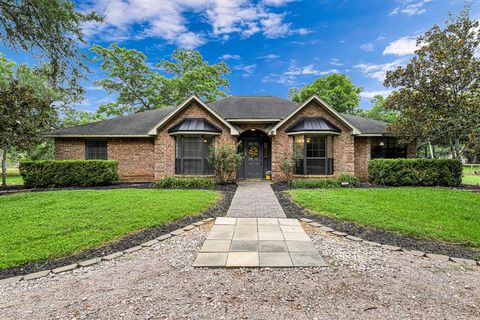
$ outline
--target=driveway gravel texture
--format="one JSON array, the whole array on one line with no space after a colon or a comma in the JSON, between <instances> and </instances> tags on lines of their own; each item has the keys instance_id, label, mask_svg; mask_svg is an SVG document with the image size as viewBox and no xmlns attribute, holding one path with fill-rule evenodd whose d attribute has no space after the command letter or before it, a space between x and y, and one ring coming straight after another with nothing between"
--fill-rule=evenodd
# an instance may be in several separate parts
<instances>
[{"instance_id":1,"label":"driveway gravel texture","mask_svg":"<svg viewBox=\"0 0 480 320\"><path fill-rule=\"evenodd\" d=\"M449 262L441 262L411 256L401 252L392 252L325 233L309 226L305 227L316 247L330 266L326 268L246 269L221 269L193 268L192 264L211 226L210 223L155 245L110 261L104 261L97 265L36 280L5 285L0 290L0 319L169 319L408 319L478 319L480 315L480 268L476 266L463 266Z\"/></svg>"}]
</instances>

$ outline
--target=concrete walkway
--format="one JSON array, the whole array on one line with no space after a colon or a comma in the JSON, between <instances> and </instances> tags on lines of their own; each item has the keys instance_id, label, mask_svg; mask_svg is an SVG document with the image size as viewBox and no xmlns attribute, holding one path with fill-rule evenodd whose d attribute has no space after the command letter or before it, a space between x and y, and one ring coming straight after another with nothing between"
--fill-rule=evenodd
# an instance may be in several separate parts
<instances>
[{"instance_id":1,"label":"concrete walkway","mask_svg":"<svg viewBox=\"0 0 480 320\"><path fill-rule=\"evenodd\" d=\"M237 190L234 196L230 207L227 214L227 217L253 217L276 218L285 218L286 216L271 187L269 182L239 182Z\"/></svg>"},{"instance_id":2,"label":"concrete walkway","mask_svg":"<svg viewBox=\"0 0 480 320\"><path fill-rule=\"evenodd\" d=\"M221 217L216 220L193 265L195 267L228 267L232 268L239 267L323 267L327 266L297 219L278 218L237 218Z\"/></svg>"},{"instance_id":3,"label":"concrete walkway","mask_svg":"<svg viewBox=\"0 0 480 320\"><path fill-rule=\"evenodd\" d=\"M216 219L193 265L197 267L322 267L327 265L316 249L300 223L297 219L287 219L285 214L269 183L265 182L240 182L226 217L220 217Z\"/></svg>"}]
</instances>

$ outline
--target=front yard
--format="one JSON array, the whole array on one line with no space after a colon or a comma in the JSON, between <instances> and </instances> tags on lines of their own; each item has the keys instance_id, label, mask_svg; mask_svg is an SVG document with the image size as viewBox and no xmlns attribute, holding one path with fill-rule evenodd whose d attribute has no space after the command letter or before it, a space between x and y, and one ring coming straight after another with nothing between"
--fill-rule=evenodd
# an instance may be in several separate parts
<instances>
[{"instance_id":1,"label":"front yard","mask_svg":"<svg viewBox=\"0 0 480 320\"><path fill-rule=\"evenodd\" d=\"M202 212L220 198L219 194L213 191L197 190L122 189L112 190L87 190L43 192L20 194L0 197L0 269L12 267L34 261L65 256L108 243L139 230L167 223Z\"/></svg>"},{"instance_id":2,"label":"front yard","mask_svg":"<svg viewBox=\"0 0 480 320\"><path fill-rule=\"evenodd\" d=\"M303 207L319 214L364 225L401 233L427 239L438 240L480 248L480 193L437 188L404 188L341 189L291 190L289 192L293 199Z\"/></svg>"}]
</instances>

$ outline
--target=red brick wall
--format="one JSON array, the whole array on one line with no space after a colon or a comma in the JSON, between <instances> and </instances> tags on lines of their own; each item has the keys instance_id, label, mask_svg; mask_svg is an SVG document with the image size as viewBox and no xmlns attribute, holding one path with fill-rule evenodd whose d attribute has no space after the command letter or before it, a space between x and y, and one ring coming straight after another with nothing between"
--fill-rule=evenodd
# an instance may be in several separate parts
<instances>
[{"instance_id":1,"label":"red brick wall","mask_svg":"<svg viewBox=\"0 0 480 320\"><path fill-rule=\"evenodd\" d=\"M334 137L334 175L337 176L342 173L354 174L354 139L351 129L341 122L322 106L315 102L311 102L279 128L278 128L275 136L272 136L272 179L277 180L285 179L280 169L280 162L286 154L291 155L293 152L293 138L287 135L285 131L293 124L304 117L323 117L342 130L341 134Z\"/></svg>"},{"instance_id":2,"label":"red brick wall","mask_svg":"<svg viewBox=\"0 0 480 320\"><path fill-rule=\"evenodd\" d=\"M153 181L155 177L154 170L154 138L113 138L108 140L108 160L117 160L119 163L119 175L122 180L135 181Z\"/></svg>"},{"instance_id":3,"label":"red brick wall","mask_svg":"<svg viewBox=\"0 0 480 320\"><path fill-rule=\"evenodd\" d=\"M107 140L108 160L119 160L119 176L121 180L130 181L150 181L154 180L154 138L111 138ZM77 138L55 138L55 160L61 160L76 159L81 160L85 159L85 139Z\"/></svg>"},{"instance_id":4,"label":"red brick wall","mask_svg":"<svg viewBox=\"0 0 480 320\"><path fill-rule=\"evenodd\" d=\"M371 139L367 137L355 137L355 175L363 180L368 180L368 163L371 157Z\"/></svg>"},{"instance_id":5,"label":"red brick wall","mask_svg":"<svg viewBox=\"0 0 480 320\"><path fill-rule=\"evenodd\" d=\"M168 129L186 118L204 118L223 130L220 136L215 136L215 144L231 143L235 144L237 140L236 137L230 135L230 129L215 117L208 112L205 108L193 102L193 103L185 108L177 115L161 128L155 140L155 179L157 180L166 176L171 176L175 174L175 143L174 138L168 134Z\"/></svg>"},{"instance_id":6,"label":"red brick wall","mask_svg":"<svg viewBox=\"0 0 480 320\"><path fill-rule=\"evenodd\" d=\"M85 159L85 139L71 138L54 138L55 148L55 160L80 160Z\"/></svg>"}]
</instances>

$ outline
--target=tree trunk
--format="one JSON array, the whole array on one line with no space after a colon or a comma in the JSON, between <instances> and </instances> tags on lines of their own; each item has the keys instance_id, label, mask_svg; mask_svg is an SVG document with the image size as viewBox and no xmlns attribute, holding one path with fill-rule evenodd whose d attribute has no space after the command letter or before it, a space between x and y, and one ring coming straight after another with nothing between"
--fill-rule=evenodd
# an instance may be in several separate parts
<instances>
[{"instance_id":1,"label":"tree trunk","mask_svg":"<svg viewBox=\"0 0 480 320\"><path fill-rule=\"evenodd\" d=\"M428 138L428 147L430 155L430 158L434 159L435 158L434 151L433 147L430 140Z\"/></svg>"},{"instance_id":2,"label":"tree trunk","mask_svg":"<svg viewBox=\"0 0 480 320\"><path fill-rule=\"evenodd\" d=\"M461 156L462 152L461 153L460 143L458 138L454 139L454 145L456 157L456 159L461 160L462 160Z\"/></svg>"},{"instance_id":3,"label":"tree trunk","mask_svg":"<svg viewBox=\"0 0 480 320\"><path fill-rule=\"evenodd\" d=\"M6 146L3 147L1 166L2 168L2 186L5 187L6 187L6 172L7 168L6 165L7 151L8 147Z\"/></svg>"}]
</instances>

